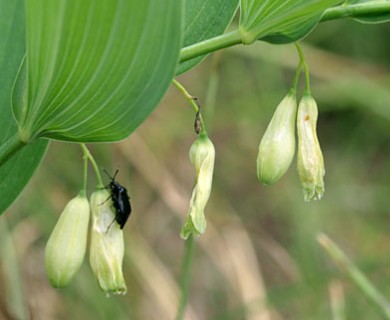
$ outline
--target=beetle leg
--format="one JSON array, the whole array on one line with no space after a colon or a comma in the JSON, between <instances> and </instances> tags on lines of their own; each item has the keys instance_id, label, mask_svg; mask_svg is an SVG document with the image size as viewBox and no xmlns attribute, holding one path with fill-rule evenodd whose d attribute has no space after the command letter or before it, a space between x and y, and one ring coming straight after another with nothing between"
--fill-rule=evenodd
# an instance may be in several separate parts
<instances>
[{"instance_id":1,"label":"beetle leg","mask_svg":"<svg viewBox=\"0 0 390 320\"><path fill-rule=\"evenodd\" d=\"M113 223L114 223L116 219L114 216L114 218L107 228L106 232L107 234L109 230Z\"/></svg>"},{"instance_id":2,"label":"beetle leg","mask_svg":"<svg viewBox=\"0 0 390 320\"><path fill-rule=\"evenodd\" d=\"M108 201L108 200L112 198L111 194L105 201L99 204L100 205L102 205Z\"/></svg>"}]
</instances>

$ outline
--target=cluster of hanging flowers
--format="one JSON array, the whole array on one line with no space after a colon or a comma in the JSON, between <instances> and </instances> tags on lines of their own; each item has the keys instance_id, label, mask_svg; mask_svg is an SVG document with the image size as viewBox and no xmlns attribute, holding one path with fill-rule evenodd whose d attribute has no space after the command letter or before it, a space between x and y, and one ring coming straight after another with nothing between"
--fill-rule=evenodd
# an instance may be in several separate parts
<instances>
[{"instance_id":1,"label":"cluster of hanging flowers","mask_svg":"<svg viewBox=\"0 0 390 320\"><path fill-rule=\"evenodd\" d=\"M81 191L79 195L68 202L50 236L45 249L45 267L47 276L52 286L56 288L62 288L68 285L82 265L86 252L90 217L92 213L89 259L92 270L102 291L107 294L125 294L127 289L122 270L122 266L124 254L124 240L122 226L115 222L117 214L111 195L106 189L99 187L92 194L89 202L85 195L85 191Z\"/></svg>"},{"instance_id":2,"label":"cluster of hanging flowers","mask_svg":"<svg viewBox=\"0 0 390 320\"><path fill-rule=\"evenodd\" d=\"M325 172L323 156L317 135L317 129L318 107L310 92L310 86L308 82L308 69L299 46L297 46L301 59L295 79L295 85L281 101L278 105L270 122L260 142L257 160L257 177L265 185L273 185L286 174L293 160L297 149L297 167L303 191L305 201L320 200L324 193L324 178ZM195 142L191 145L189 154L191 162L194 164L196 173L195 184L189 206L187 217L181 229L181 238L186 239L192 234L199 236L205 232L206 222L204 211L211 192L215 155L215 149L205 130L204 125L199 116L199 106L198 104L196 123L198 137ZM298 104L297 97L297 83L302 65L305 67L307 86L306 91ZM180 85L176 84L180 90L185 91ZM296 141L296 131L298 139L298 147ZM191 98L190 94L184 93Z\"/></svg>"},{"instance_id":3,"label":"cluster of hanging flowers","mask_svg":"<svg viewBox=\"0 0 390 320\"><path fill-rule=\"evenodd\" d=\"M115 175L108 187L124 192L123 197L113 199L113 193L100 186L92 195L89 202L83 191L66 205L48 241L45 252L45 267L50 282L54 287L62 288L70 282L81 266L86 252L90 215L92 211L92 217L89 261L100 287L105 293L124 294L127 290L122 270L124 251L123 227L131 210L130 202L127 203L128 212L118 218L118 210L123 209L117 201L128 201L127 190L114 181ZM281 101L276 108L273 116L260 142L257 160L257 177L264 185L271 185L280 180L290 167L297 148L297 167L303 190L305 201L322 199L324 191L324 177L325 173L323 157L316 131L318 112L317 104L310 93L309 84L305 93L298 104L296 90L301 64L305 65L308 74L307 66L301 61L295 80L295 85ZM192 103L196 111L195 130L197 137L190 147L189 156L195 170L195 181L187 215L180 234L184 240L193 235L200 236L206 229L205 209L211 193L215 158L215 149L206 131L200 111L200 104L193 102L197 99L190 96L180 84L174 81L174 83ZM296 131L298 139L298 146L296 149ZM91 156L87 150L86 156Z\"/></svg>"},{"instance_id":4,"label":"cluster of hanging flowers","mask_svg":"<svg viewBox=\"0 0 390 320\"><path fill-rule=\"evenodd\" d=\"M260 142L257 160L257 172L258 178L263 184L268 185L276 183L288 170L293 160L296 148L295 136L297 131L298 140L297 157L297 167L302 186L305 201L320 200L324 193L324 178L325 172L323 156L317 135L317 129L318 107L308 88L298 105L296 95L296 90L294 87L278 105L270 122Z\"/></svg>"}]
</instances>

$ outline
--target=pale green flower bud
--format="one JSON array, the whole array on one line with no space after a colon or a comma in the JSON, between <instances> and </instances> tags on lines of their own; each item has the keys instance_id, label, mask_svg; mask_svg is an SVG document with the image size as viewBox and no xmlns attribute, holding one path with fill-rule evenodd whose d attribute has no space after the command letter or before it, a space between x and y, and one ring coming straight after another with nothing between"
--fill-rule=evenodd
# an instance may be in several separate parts
<instances>
[{"instance_id":1,"label":"pale green flower bud","mask_svg":"<svg viewBox=\"0 0 390 320\"><path fill-rule=\"evenodd\" d=\"M107 294L111 293L118 294L124 294L128 291L126 285L122 271L122 265L124 254L124 243L123 232L120 228L119 224L113 222L115 218L115 212L112 206L112 202L110 198L110 193L103 189L94 192L91 197L92 225L90 251L90 265L98 281L100 288Z\"/></svg>"},{"instance_id":2,"label":"pale green flower bud","mask_svg":"<svg viewBox=\"0 0 390 320\"><path fill-rule=\"evenodd\" d=\"M52 286L58 288L65 287L70 281L79 269L83 261L85 255L86 249L89 219L90 215L90 209L87 197L79 195L68 202L61 215L47 243L45 250L45 266L47 275Z\"/></svg>"},{"instance_id":3,"label":"pale green flower bud","mask_svg":"<svg viewBox=\"0 0 390 320\"><path fill-rule=\"evenodd\" d=\"M323 196L324 190L324 183L323 179L325 172L323 156L317 136L316 129L318 114L317 104L311 95L307 94L301 98L299 105L297 118L298 144L298 170L303 188L305 202L312 199L319 200Z\"/></svg>"},{"instance_id":4,"label":"pale green flower bud","mask_svg":"<svg viewBox=\"0 0 390 320\"><path fill-rule=\"evenodd\" d=\"M292 89L286 97L279 103L260 143L257 159L257 175L259 180L266 185L271 185L278 181L287 171L293 159L295 151L295 123L297 108L297 104L295 90Z\"/></svg>"},{"instance_id":5,"label":"pale green flower bud","mask_svg":"<svg viewBox=\"0 0 390 320\"><path fill-rule=\"evenodd\" d=\"M191 233L199 235L204 233L206 228L206 222L204 214L204 210L211 192L213 171L214 170L215 150L211 141L205 133L201 133L197 139L191 146L189 154L190 160L195 165L196 181L192 194L187 219L182 228L181 233L181 237L186 240Z\"/></svg>"}]
</instances>

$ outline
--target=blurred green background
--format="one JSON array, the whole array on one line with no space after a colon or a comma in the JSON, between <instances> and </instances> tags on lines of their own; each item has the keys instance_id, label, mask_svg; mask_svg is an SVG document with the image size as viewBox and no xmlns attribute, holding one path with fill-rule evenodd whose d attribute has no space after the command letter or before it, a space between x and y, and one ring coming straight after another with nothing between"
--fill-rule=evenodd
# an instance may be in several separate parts
<instances>
[{"instance_id":1,"label":"blurred green background","mask_svg":"<svg viewBox=\"0 0 390 320\"><path fill-rule=\"evenodd\" d=\"M302 45L311 71L312 93L319 106L318 132L326 164L325 195L321 201L305 203L294 162L287 175L275 186L263 187L256 178L256 159L259 142L278 102L283 98L291 85L298 59L293 45L273 46L261 43L246 47L240 46L215 54L191 71L178 79L201 101L210 136L216 148L216 159L213 190L206 212L208 223L206 234L196 241L196 250L192 270L186 319L332 319L332 306L345 303L345 319L383 319L381 309L370 303L362 293L328 257L316 241L317 233L324 232L339 245L385 296L390 296L390 25L362 25L350 20L321 23ZM174 319L180 294L178 289L184 244L179 236L181 224L185 218L194 180L194 172L188 157L189 146L195 138L193 128L194 114L187 102L173 86L157 109L131 137L117 144L89 145L100 166L112 172L119 168L118 181L127 187L132 200L133 212L125 228L126 252L124 270L128 286L128 295L106 298L99 288L86 259L80 271L68 288L61 290L51 288L44 274L43 254L45 244L65 204L78 193L82 183L81 150L78 145L53 142L44 161L23 193L0 220L1 255L0 282L0 319ZM94 190L94 177L90 171L89 192Z\"/></svg>"}]
</instances>

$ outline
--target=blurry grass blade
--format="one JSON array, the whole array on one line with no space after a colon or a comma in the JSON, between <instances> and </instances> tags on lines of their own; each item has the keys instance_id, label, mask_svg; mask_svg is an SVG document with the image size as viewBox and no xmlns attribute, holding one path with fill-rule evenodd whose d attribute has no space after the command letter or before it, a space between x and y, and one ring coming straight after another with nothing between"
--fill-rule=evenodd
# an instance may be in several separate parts
<instances>
[{"instance_id":1,"label":"blurry grass blade","mask_svg":"<svg viewBox=\"0 0 390 320\"><path fill-rule=\"evenodd\" d=\"M0 146L3 146L8 139L17 133L17 127L11 111L11 97L13 82L25 51L24 16L24 1L20 0L16 1L0 0L0 82ZM5 164L0 167L0 214L7 209L7 208L21 192L33 174L41 160L46 149L47 141L36 141L36 142L24 148Z\"/></svg>"},{"instance_id":2,"label":"blurry grass blade","mask_svg":"<svg viewBox=\"0 0 390 320\"><path fill-rule=\"evenodd\" d=\"M345 254L327 235L323 234L319 234L316 239L329 255L332 259L341 269L345 271L352 280L362 291L366 296L370 300L381 308L387 319L390 319L390 303L377 289L369 280L353 263Z\"/></svg>"},{"instance_id":3,"label":"blurry grass blade","mask_svg":"<svg viewBox=\"0 0 390 320\"><path fill-rule=\"evenodd\" d=\"M206 39L222 34L230 23L236 12L238 5L238 0L185 0L185 22L183 47L188 46ZM187 71L204 59L205 55L185 62L180 63L176 71L176 74L180 74Z\"/></svg>"},{"instance_id":4,"label":"blurry grass blade","mask_svg":"<svg viewBox=\"0 0 390 320\"><path fill-rule=\"evenodd\" d=\"M332 280L329 286L330 307L332 312L332 319L335 320L346 320L345 301L345 296L342 281L338 280Z\"/></svg>"},{"instance_id":5,"label":"blurry grass blade","mask_svg":"<svg viewBox=\"0 0 390 320\"><path fill-rule=\"evenodd\" d=\"M0 251L2 276L4 280L1 286L7 290L6 299L6 305L12 313L12 316L8 314L6 308L0 314L10 319L20 319L22 320L29 319L25 295L24 294L24 290L23 281L21 275L16 247L11 233L6 220L4 216L0 221Z\"/></svg>"},{"instance_id":6,"label":"blurry grass blade","mask_svg":"<svg viewBox=\"0 0 390 320\"><path fill-rule=\"evenodd\" d=\"M181 43L182 15L182 2L175 0L148 0L144 1L124 0L79 1L75 0L27 0L26 5L27 43L26 72L20 72L13 102L14 113L17 118L21 139L27 142L38 136L67 141L89 142L115 141L125 138L140 125L156 106L167 89L175 71ZM24 81L26 81L26 90L21 90Z\"/></svg>"},{"instance_id":7,"label":"blurry grass blade","mask_svg":"<svg viewBox=\"0 0 390 320\"><path fill-rule=\"evenodd\" d=\"M240 30L243 43L249 44L260 38L266 41L274 43L286 43L295 41L305 36L313 29L320 19L323 11L332 6L341 2L340 0L298 0L294 1L276 0L241 0Z\"/></svg>"}]
</instances>

